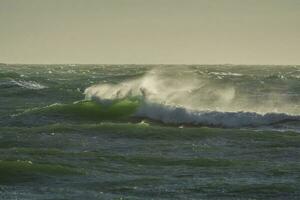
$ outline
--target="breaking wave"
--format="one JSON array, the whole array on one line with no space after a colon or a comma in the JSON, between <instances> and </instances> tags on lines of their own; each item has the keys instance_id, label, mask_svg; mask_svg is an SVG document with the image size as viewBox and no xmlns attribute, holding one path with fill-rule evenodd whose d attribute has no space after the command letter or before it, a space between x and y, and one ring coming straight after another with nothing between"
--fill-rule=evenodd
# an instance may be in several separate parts
<instances>
[{"instance_id":1,"label":"breaking wave","mask_svg":"<svg viewBox=\"0 0 300 200\"><path fill-rule=\"evenodd\" d=\"M177 125L220 127L231 128L252 127L256 127L281 124L291 122L300 122L300 116L296 115L290 115L283 113L271 113L261 114L253 112L230 112L208 111L198 111L192 110L182 107L146 102L140 99L135 99L130 98L126 99L110 101L102 101L86 100L77 102L70 104L54 104L45 107L32 109L16 115L11 116L14 118L26 115L24 119L29 119L27 116L38 114L49 117L53 116L57 119L62 115L64 119L69 116L71 120L82 119L97 121L108 120L120 120L129 122L135 119L145 119L166 124Z\"/></svg>"},{"instance_id":2,"label":"breaking wave","mask_svg":"<svg viewBox=\"0 0 300 200\"><path fill-rule=\"evenodd\" d=\"M245 96L241 97L237 95L234 87L228 84L218 85L216 83L196 78L193 74L176 74L176 71L171 74L164 74L167 72L155 70L151 71L142 78L125 82L118 84L109 84L93 85L85 90L86 99L99 102L101 104L110 104L111 102L127 100L138 100L139 104L130 115L134 117L144 118L170 124L184 124L210 126L225 127L253 127L270 125L294 121L300 121L296 104L288 104L276 94L272 94L270 99L264 99L260 102L252 102ZM276 103L272 102L276 98Z\"/></svg>"},{"instance_id":3,"label":"breaking wave","mask_svg":"<svg viewBox=\"0 0 300 200\"><path fill-rule=\"evenodd\" d=\"M164 123L177 124L181 124L200 125L218 127L228 127L232 128L245 127L255 127L260 126L271 125L293 121L300 121L300 116L289 115L282 113L272 113L260 114L253 112L229 112L207 111L195 111L186 109L182 107L175 107L156 104L144 104L136 111L135 116L147 118L160 121Z\"/></svg>"}]
</instances>

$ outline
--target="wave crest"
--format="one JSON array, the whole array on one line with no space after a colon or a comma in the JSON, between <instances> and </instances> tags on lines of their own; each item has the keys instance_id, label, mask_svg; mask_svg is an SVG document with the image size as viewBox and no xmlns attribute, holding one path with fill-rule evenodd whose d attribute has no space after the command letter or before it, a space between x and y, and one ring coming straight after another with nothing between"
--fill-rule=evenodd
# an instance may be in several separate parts
<instances>
[{"instance_id":1,"label":"wave crest","mask_svg":"<svg viewBox=\"0 0 300 200\"><path fill-rule=\"evenodd\" d=\"M236 88L232 85L222 82L221 84L210 80L201 79L196 75L190 72L184 72L174 69L174 71L158 70L156 69L149 72L143 77L138 79L126 81L118 84L109 84L93 85L85 90L86 99L100 101L100 103L126 99L138 99L140 103L138 108L133 116L160 121L164 123L202 125L209 126L232 127L245 127L269 125L289 121L300 121L300 116L298 110L299 105L292 103L287 103L286 99L278 94L271 93L266 96L256 96L255 98L236 92Z\"/></svg>"}]
</instances>

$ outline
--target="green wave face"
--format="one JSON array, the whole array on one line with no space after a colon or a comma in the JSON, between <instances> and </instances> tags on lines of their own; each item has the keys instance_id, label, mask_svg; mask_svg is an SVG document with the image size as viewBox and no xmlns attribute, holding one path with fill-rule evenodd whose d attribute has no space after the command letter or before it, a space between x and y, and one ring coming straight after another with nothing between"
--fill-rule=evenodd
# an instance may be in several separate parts
<instances>
[{"instance_id":1,"label":"green wave face","mask_svg":"<svg viewBox=\"0 0 300 200\"><path fill-rule=\"evenodd\" d=\"M44 109L37 111L46 114L55 114L87 119L103 120L108 119L119 119L129 117L134 113L140 104L138 100L132 100L126 99L112 102L108 104L103 104L93 101L82 101L71 104L64 104L62 105L58 104L50 106Z\"/></svg>"}]
</instances>

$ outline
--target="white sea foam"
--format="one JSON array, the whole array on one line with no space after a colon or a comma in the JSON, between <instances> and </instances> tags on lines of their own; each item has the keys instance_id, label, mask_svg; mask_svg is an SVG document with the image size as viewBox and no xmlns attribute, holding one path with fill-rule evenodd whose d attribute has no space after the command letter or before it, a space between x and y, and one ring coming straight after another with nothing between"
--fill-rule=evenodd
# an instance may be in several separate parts
<instances>
[{"instance_id":1,"label":"white sea foam","mask_svg":"<svg viewBox=\"0 0 300 200\"><path fill-rule=\"evenodd\" d=\"M19 86L23 88L35 90L38 90L47 88L47 86L45 86L34 81L27 81L17 80L19 81L15 80L11 80L10 82L11 84Z\"/></svg>"},{"instance_id":2,"label":"white sea foam","mask_svg":"<svg viewBox=\"0 0 300 200\"><path fill-rule=\"evenodd\" d=\"M225 72L209 72L209 74L217 75L226 76L242 76L244 75L239 73Z\"/></svg>"}]
</instances>

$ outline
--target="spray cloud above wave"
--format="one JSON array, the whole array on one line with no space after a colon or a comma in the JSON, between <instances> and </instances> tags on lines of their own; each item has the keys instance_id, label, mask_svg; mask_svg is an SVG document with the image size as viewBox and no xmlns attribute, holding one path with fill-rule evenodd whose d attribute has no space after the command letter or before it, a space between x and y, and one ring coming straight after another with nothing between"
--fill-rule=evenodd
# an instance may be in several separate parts
<instances>
[{"instance_id":1,"label":"spray cloud above wave","mask_svg":"<svg viewBox=\"0 0 300 200\"><path fill-rule=\"evenodd\" d=\"M93 85L85 90L86 99L97 99L101 101L107 101L134 97L138 97L148 104L158 104L164 106L179 107L195 111L202 111L209 112L213 111L224 112L253 112L262 114L269 113L283 113L295 115L299 115L299 105L289 99L284 95L273 91L267 92L259 92L255 93L245 89L245 84L242 85L240 82L232 79L233 76L230 72L227 76L223 72L224 79L220 79L217 75L210 77L204 76L192 70L182 70L179 66L166 69L160 68L155 68L147 73L142 77L137 79L125 81L118 84L107 84ZM247 84L251 85L259 80L249 80ZM247 81L247 76L242 79Z\"/></svg>"}]
</instances>

